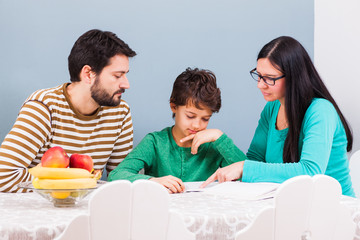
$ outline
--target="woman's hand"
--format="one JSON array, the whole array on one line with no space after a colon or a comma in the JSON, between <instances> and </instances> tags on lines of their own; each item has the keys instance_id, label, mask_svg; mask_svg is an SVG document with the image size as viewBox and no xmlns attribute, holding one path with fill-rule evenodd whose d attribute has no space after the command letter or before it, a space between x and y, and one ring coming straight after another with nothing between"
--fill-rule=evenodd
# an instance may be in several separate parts
<instances>
[{"instance_id":1,"label":"woman's hand","mask_svg":"<svg viewBox=\"0 0 360 240\"><path fill-rule=\"evenodd\" d=\"M180 140L181 143L191 140L194 140L192 141L191 152L193 154L197 154L198 148L201 144L208 142L212 142L217 140L223 133L223 132L218 129L207 129L200 131L195 134L192 134Z\"/></svg>"},{"instance_id":2,"label":"woman's hand","mask_svg":"<svg viewBox=\"0 0 360 240\"><path fill-rule=\"evenodd\" d=\"M200 187L200 188L204 188L205 187L216 180L220 183L228 181L232 181L241 178L243 171L244 161L239 161L241 162L237 162L225 167L219 169L206 180Z\"/></svg>"},{"instance_id":3,"label":"woman's hand","mask_svg":"<svg viewBox=\"0 0 360 240\"><path fill-rule=\"evenodd\" d=\"M149 180L156 182L162 185L167 189L169 193L180 193L184 191L185 190L185 186L181 179L177 178L173 176L169 175L170 176L166 176L157 178L150 178Z\"/></svg>"}]
</instances>

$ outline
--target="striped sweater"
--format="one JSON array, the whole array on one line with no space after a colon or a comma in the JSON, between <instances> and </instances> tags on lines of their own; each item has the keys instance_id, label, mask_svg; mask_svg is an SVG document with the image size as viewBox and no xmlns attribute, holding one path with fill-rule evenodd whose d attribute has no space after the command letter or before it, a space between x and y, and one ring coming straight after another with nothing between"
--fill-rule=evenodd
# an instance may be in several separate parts
<instances>
[{"instance_id":1,"label":"striped sweater","mask_svg":"<svg viewBox=\"0 0 360 240\"><path fill-rule=\"evenodd\" d=\"M17 119L13 127L3 142L0 148L0 192L19 192L24 190L16 188L18 183L32 180L31 176L28 172L28 168L36 166L40 161L43 154L50 148L56 146L60 146L66 151L69 156L74 153L85 154L89 155L93 158L94 164L94 169L103 169L105 166L108 173L116 167L126 156L132 150L133 144L133 129L130 109L127 103L123 99L117 107L99 107L95 113L90 116L81 114L73 108L66 90L66 86L70 83L66 83L57 87L46 89L36 91L27 99L21 109Z\"/></svg>"}]
</instances>

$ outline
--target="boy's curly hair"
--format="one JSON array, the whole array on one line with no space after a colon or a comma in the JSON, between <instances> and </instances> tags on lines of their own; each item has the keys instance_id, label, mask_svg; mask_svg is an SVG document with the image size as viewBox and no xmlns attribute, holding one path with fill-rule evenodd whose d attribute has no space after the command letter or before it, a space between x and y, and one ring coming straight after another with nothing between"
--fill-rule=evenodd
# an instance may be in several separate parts
<instances>
[{"instance_id":1,"label":"boy's curly hair","mask_svg":"<svg viewBox=\"0 0 360 240\"><path fill-rule=\"evenodd\" d=\"M177 106L193 105L199 109L203 108L200 106L205 106L211 109L212 112L219 112L221 105L221 92L216 83L216 77L214 73L208 70L200 69L196 68L192 69L188 68L178 76L175 81L173 85L173 89L170 98L170 103L173 103Z\"/></svg>"}]
</instances>

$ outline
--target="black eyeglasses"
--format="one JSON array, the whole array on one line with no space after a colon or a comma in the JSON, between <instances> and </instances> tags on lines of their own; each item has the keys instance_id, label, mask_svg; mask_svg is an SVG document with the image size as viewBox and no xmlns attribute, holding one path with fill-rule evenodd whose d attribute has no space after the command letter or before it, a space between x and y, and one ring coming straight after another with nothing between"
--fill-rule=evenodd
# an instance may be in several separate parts
<instances>
[{"instance_id":1,"label":"black eyeglasses","mask_svg":"<svg viewBox=\"0 0 360 240\"><path fill-rule=\"evenodd\" d=\"M275 85L275 81L276 81L286 76L285 75L285 74L279 77L274 78L266 76L263 76L259 74L256 70L256 68L255 68L250 71L251 78L252 77L255 81L259 82L262 78L264 82L264 83L268 85L273 86Z\"/></svg>"}]
</instances>

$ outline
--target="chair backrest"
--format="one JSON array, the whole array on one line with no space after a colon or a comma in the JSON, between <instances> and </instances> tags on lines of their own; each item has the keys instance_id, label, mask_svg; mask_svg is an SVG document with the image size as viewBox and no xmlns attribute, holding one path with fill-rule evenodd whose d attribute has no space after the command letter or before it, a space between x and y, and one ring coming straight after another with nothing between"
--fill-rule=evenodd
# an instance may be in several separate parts
<instances>
[{"instance_id":1,"label":"chair backrest","mask_svg":"<svg viewBox=\"0 0 360 240\"><path fill-rule=\"evenodd\" d=\"M315 175L313 178L313 195L310 207L310 211L308 224L309 224L307 229L311 230L312 239L324 239L335 240L340 239L344 240L349 239L353 239L355 231L355 224L352 219L349 209L342 205L340 203L342 192L340 183L335 179L325 175Z\"/></svg>"},{"instance_id":2,"label":"chair backrest","mask_svg":"<svg viewBox=\"0 0 360 240\"><path fill-rule=\"evenodd\" d=\"M131 199L132 186L129 181L121 180L108 183L95 191L89 200L90 223L90 234L92 240L100 240L105 239L109 240L116 239L130 239L131 231L130 225L131 223L131 210L132 206Z\"/></svg>"},{"instance_id":3,"label":"chair backrest","mask_svg":"<svg viewBox=\"0 0 360 240\"><path fill-rule=\"evenodd\" d=\"M89 215L82 215L75 217L58 239L59 240L100 240L104 239L109 240L115 239L128 240L141 240L145 239L168 240L191 240L195 239L195 235L188 231L182 219L178 214L169 212L169 195L165 188L159 184L148 180L141 180L135 181L132 185L129 181L121 180L108 183L93 192L89 200Z\"/></svg>"},{"instance_id":4,"label":"chair backrest","mask_svg":"<svg viewBox=\"0 0 360 240\"><path fill-rule=\"evenodd\" d=\"M170 197L166 189L161 184L146 180L138 180L133 183L132 190L132 215L131 232L132 240L154 239L159 240L191 240L195 239L195 235L193 233L189 232L185 225L183 219L178 214L169 212Z\"/></svg>"},{"instance_id":5,"label":"chair backrest","mask_svg":"<svg viewBox=\"0 0 360 240\"><path fill-rule=\"evenodd\" d=\"M358 198L360 197L360 150L358 150L352 154L350 158L349 165L350 170L350 174L353 186L355 193Z\"/></svg>"},{"instance_id":6,"label":"chair backrest","mask_svg":"<svg viewBox=\"0 0 360 240\"><path fill-rule=\"evenodd\" d=\"M299 176L290 179L281 184L276 193L274 199L275 205L260 212L255 221L237 234L236 239L239 240L253 239L274 240L286 240L290 239L315 240L319 239L336 240L338 239L347 240L353 239L356 225L352 220L349 209L340 204L341 190L340 184L334 179L325 175L315 175L314 177L306 176ZM272 225L275 231L270 230Z\"/></svg>"},{"instance_id":7,"label":"chair backrest","mask_svg":"<svg viewBox=\"0 0 360 240\"><path fill-rule=\"evenodd\" d=\"M310 176L303 176L299 177L290 179L286 182L280 185L277 191L275 198L275 214L274 218L275 226L275 239L279 240L300 239L299 237L307 227L307 219L309 212L309 208L311 200L312 188L312 180Z\"/></svg>"},{"instance_id":8,"label":"chair backrest","mask_svg":"<svg viewBox=\"0 0 360 240\"><path fill-rule=\"evenodd\" d=\"M90 215L79 215L72 219L72 220L68 226L67 226L62 234L56 238L54 239L57 240L90 240L89 216Z\"/></svg>"},{"instance_id":9,"label":"chair backrest","mask_svg":"<svg viewBox=\"0 0 360 240\"><path fill-rule=\"evenodd\" d=\"M133 183L132 214L132 239L137 240L150 239L165 240L167 235L167 230L169 219L169 195L165 188L159 184L151 181L143 180L138 180Z\"/></svg>"}]
</instances>

